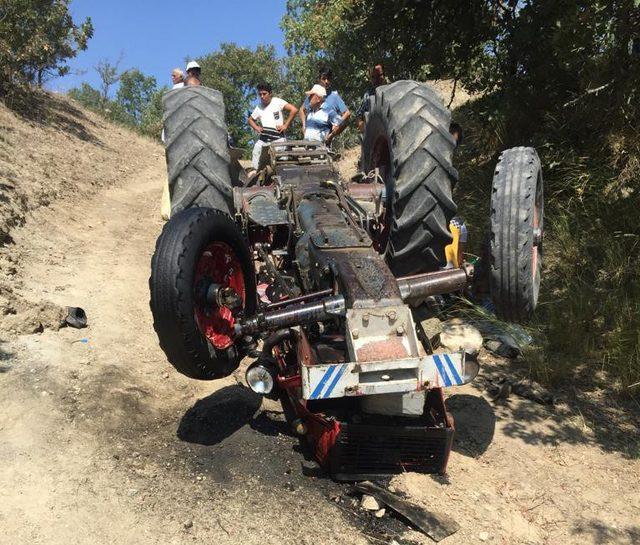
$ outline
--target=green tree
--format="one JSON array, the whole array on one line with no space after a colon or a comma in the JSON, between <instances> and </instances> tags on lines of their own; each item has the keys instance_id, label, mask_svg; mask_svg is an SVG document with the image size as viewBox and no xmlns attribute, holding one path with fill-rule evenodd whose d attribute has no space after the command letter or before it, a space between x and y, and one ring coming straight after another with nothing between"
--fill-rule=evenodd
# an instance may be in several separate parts
<instances>
[{"instance_id":1,"label":"green tree","mask_svg":"<svg viewBox=\"0 0 640 545\"><path fill-rule=\"evenodd\" d=\"M94 67L100 79L100 90L103 101L106 105L110 97L110 90L119 82L122 75L120 71L120 66L123 57L122 53L119 58L113 63L107 59L101 59Z\"/></svg>"},{"instance_id":2,"label":"green tree","mask_svg":"<svg viewBox=\"0 0 640 545\"><path fill-rule=\"evenodd\" d=\"M66 74L69 69L65 62L76 55L78 51L86 49L88 40L93 36L93 27L89 17L77 26L69 13L69 0L3 0L0 4L0 94L6 93L15 87L33 83L41 84L49 78Z\"/></svg>"},{"instance_id":3,"label":"green tree","mask_svg":"<svg viewBox=\"0 0 640 545\"><path fill-rule=\"evenodd\" d=\"M274 93L289 101L297 100L284 77L283 64L277 57L274 46L259 45L254 49L242 47L232 43L221 44L220 50L201 57L197 59L202 68L202 84L222 91L225 100L227 121L230 133L237 146L245 147L252 136L246 120L256 98L255 86L263 80L273 85Z\"/></svg>"},{"instance_id":4,"label":"green tree","mask_svg":"<svg viewBox=\"0 0 640 545\"><path fill-rule=\"evenodd\" d=\"M356 101L368 83L368 69L373 63L382 62L390 79L410 78L419 79L468 76L470 82L475 76L475 69L484 53L484 45L491 34L491 18L487 2L464 0L453 2L446 0L400 0L393 2L382 0L288 0L287 12L282 22L292 78L299 84L314 78L318 65L329 64L334 72L336 85L349 100Z\"/></svg>"},{"instance_id":5,"label":"green tree","mask_svg":"<svg viewBox=\"0 0 640 545\"><path fill-rule=\"evenodd\" d=\"M449 78L459 81L469 90L487 93L498 91L512 109L508 134L519 138L531 123L538 122L551 111L564 111L564 104L583 96L588 100L599 99L610 107L591 111L574 126L582 128L581 123L599 124L612 115L618 122L627 123L635 117L640 77L638 47L640 32L640 13L636 0L444 0L397 0L288 0L286 14L282 22L292 78L296 81L310 77L319 61L330 64L336 74L336 82L348 97L355 99L366 84L366 70L372 63L382 61L390 78L436 79Z\"/></svg>"},{"instance_id":6,"label":"green tree","mask_svg":"<svg viewBox=\"0 0 640 545\"><path fill-rule=\"evenodd\" d=\"M103 109L104 103L102 95L99 90L96 89L87 83L83 82L79 88L73 88L68 91L68 95L73 99L80 103L83 106L94 111L100 111Z\"/></svg>"},{"instance_id":7,"label":"green tree","mask_svg":"<svg viewBox=\"0 0 640 545\"><path fill-rule=\"evenodd\" d=\"M132 118L116 100L104 99L102 91L95 88L83 81L80 87L70 89L67 94L73 99L77 101L83 106L102 115L108 120L130 126L134 125Z\"/></svg>"},{"instance_id":8,"label":"green tree","mask_svg":"<svg viewBox=\"0 0 640 545\"><path fill-rule=\"evenodd\" d=\"M166 86L153 93L142 111L142 113L139 128L142 133L154 138L159 139L163 128L163 119L162 96L169 90Z\"/></svg>"},{"instance_id":9,"label":"green tree","mask_svg":"<svg viewBox=\"0 0 640 545\"><path fill-rule=\"evenodd\" d=\"M145 75L137 69L133 69L124 73L119 77L120 85L116 93L115 99L104 98L104 89L97 89L85 82L78 87L70 90L68 95L85 107L101 114L108 119L139 130L143 134L159 139L162 131L162 96L168 90L165 86L157 90L155 78Z\"/></svg>"},{"instance_id":10,"label":"green tree","mask_svg":"<svg viewBox=\"0 0 640 545\"><path fill-rule=\"evenodd\" d=\"M115 100L131 120L132 125L140 126L144 112L147 108L157 90L157 86L156 79L152 76L146 76L136 68L125 72L120 77L120 83Z\"/></svg>"}]
</instances>

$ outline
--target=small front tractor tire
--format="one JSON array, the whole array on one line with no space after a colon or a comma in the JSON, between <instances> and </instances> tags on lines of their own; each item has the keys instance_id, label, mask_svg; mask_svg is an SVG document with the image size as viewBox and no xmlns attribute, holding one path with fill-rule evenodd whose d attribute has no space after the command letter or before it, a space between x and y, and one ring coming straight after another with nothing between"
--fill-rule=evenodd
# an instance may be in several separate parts
<instances>
[{"instance_id":1,"label":"small front tractor tire","mask_svg":"<svg viewBox=\"0 0 640 545\"><path fill-rule=\"evenodd\" d=\"M537 304L540 286L542 262L542 246L544 211L542 170L540 160L534 148L518 147L503 151L495 169L492 186L491 209L490 258L490 285L491 297L498 316L508 321L523 322L531 317Z\"/></svg>"},{"instance_id":2,"label":"small front tractor tire","mask_svg":"<svg viewBox=\"0 0 640 545\"><path fill-rule=\"evenodd\" d=\"M228 215L218 210L203 208L190 208L173 216L165 225L157 243L151 266L150 288L151 296L150 304L156 332L161 346L171 364L181 373L193 379L209 380L227 376L235 370L244 354L242 347L235 342L233 332L234 315L229 309L209 304L203 296L208 283L233 288L243 301L243 310L250 315L255 312L257 302L255 273L251 254L239 228Z\"/></svg>"}]
</instances>

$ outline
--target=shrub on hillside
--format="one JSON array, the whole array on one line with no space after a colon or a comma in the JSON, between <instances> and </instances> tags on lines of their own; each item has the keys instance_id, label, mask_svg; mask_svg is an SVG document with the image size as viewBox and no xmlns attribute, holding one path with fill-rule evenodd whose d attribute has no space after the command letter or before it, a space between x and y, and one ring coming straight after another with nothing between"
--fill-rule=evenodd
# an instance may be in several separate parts
<instances>
[{"instance_id":1,"label":"shrub on hillside","mask_svg":"<svg viewBox=\"0 0 640 545\"><path fill-rule=\"evenodd\" d=\"M119 86L114 99L109 98L104 92L93 87L87 83L82 83L80 87L73 88L68 92L69 96L85 107L102 115L107 119L137 130L143 134L159 139L162 131L162 96L167 90L166 86L158 89L154 77L145 75L137 69L132 69L117 75Z\"/></svg>"},{"instance_id":2,"label":"shrub on hillside","mask_svg":"<svg viewBox=\"0 0 640 545\"><path fill-rule=\"evenodd\" d=\"M607 371L609 380L621 388L640 382L640 227L634 219L640 206L640 148L636 126L632 124L612 132L609 127L601 127L598 139L579 138L571 123L567 123L568 113L565 118L547 118L528 134L527 143L537 148L544 166L545 190L545 268L534 330L546 356L530 361L535 378L550 380L571 376L577 368L594 377L597 371ZM486 229L493 168L500 150L518 143L505 125L506 112L500 110L500 96L490 95L465 105L454 112L454 116L466 127L466 138L459 151L460 182L455 192L461 213L469 225L472 249L479 252ZM576 106L572 116L586 116L588 111L607 109L607 98L590 96Z\"/></svg>"}]
</instances>

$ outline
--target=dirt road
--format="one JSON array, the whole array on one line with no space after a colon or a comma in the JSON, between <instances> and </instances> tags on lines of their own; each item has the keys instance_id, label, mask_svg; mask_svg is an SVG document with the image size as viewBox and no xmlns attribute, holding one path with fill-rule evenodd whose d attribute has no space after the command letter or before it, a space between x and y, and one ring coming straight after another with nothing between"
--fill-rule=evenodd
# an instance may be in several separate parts
<instances>
[{"instance_id":1,"label":"dirt road","mask_svg":"<svg viewBox=\"0 0 640 545\"><path fill-rule=\"evenodd\" d=\"M400 524L376 525L368 514L352 512L330 498L346 493L346 486L301 476L298 442L289 435L277 403L262 401L240 385L238 376L207 384L191 381L174 372L157 346L148 306L149 261L161 225L158 208L165 161L159 147L153 156L140 158L116 184L98 189L89 199L63 200L33 213L26 225L12 233L14 243L1 251L19 265L15 281L22 295L85 308L91 326L84 330L64 329L14 338L0 345L0 543L93 544L120 543L208 543L281 544L376 543ZM516 397L495 405L476 386L455 391L449 401L459 431L446 478L407 473L392 480L392 485L423 505L450 513L463 527L446 544L479 543L522 544L611 543L628 544L640 542L640 465L638 461L638 413L612 404L600 408L591 397L571 394L553 410ZM410 530L397 538L398 542L431 542ZM486 364L485 374L502 372L504 364Z\"/></svg>"}]
</instances>

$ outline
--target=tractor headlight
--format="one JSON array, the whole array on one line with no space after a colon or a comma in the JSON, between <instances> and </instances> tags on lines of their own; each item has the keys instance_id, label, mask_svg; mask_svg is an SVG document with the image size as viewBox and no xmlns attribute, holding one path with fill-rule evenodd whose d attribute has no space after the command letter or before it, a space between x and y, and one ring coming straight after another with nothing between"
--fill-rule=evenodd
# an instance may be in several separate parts
<instances>
[{"instance_id":1,"label":"tractor headlight","mask_svg":"<svg viewBox=\"0 0 640 545\"><path fill-rule=\"evenodd\" d=\"M246 380L251 390L260 395L268 395L274 392L276 384L276 374L274 369L270 365L266 365L259 361L252 364L246 371Z\"/></svg>"}]
</instances>

